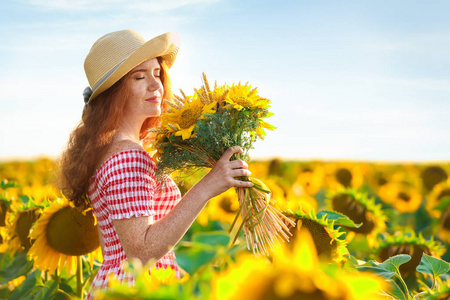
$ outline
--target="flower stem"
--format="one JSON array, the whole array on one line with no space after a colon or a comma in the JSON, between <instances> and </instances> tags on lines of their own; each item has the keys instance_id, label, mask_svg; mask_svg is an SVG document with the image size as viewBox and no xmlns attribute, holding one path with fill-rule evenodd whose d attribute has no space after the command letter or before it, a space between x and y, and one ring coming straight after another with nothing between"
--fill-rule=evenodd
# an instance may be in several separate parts
<instances>
[{"instance_id":1,"label":"flower stem","mask_svg":"<svg viewBox=\"0 0 450 300\"><path fill-rule=\"evenodd\" d=\"M77 256L77 272L76 276L77 280L77 295L80 299L82 298L83 290L83 282L82 284L83 278L83 273L82 262L82 258L81 256Z\"/></svg>"},{"instance_id":2,"label":"flower stem","mask_svg":"<svg viewBox=\"0 0 450 300\"><path fill-rule=\"evenodd\" d=\"M409 290L406 284L401 275L399 275L400 273L399 271L397 275L396 273L396 276L402 284L405 291L406 300L407 299L412 299L410 295Z\"/></svg>"}]
</instances>

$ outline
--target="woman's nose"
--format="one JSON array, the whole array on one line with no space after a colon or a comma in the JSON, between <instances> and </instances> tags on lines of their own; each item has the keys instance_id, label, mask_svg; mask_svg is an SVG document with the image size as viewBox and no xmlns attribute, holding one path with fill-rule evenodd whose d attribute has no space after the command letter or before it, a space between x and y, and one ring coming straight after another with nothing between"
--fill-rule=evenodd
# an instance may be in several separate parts
<instances>
[{"instance_id":1,"label":"woman's nose","mask_svg":"<svg viewBox=\"0 0 450 300\"><path fill-rule=\"evenodd\" d=\"M162 86L162 84L159 78L155 77L151 77L150 80L148 87L148 88L150 91L154 91L160 89Z\"/></svg>"}]
</instances>

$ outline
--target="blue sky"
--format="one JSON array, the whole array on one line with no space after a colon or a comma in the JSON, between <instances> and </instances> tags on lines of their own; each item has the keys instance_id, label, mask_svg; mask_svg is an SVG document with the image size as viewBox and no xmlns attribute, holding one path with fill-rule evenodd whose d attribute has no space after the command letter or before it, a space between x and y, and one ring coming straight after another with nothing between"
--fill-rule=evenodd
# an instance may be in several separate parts
<instances>
[{"instance_id":1,"label":"blue sky","mask_svg":"<svg viewBox=\"0 0 450 300\"><path fill-rule=\"evenodd\" d=\"M94 41L105 33L126 28L135 30L147 39L168 31L176 31L180 34L182 43L178 58L170 72L175 93L180 88L189 93L201 84L201 73L205 72L210 80L218 79L218 83L243 81L257 87L261 96L271 99L274 115L270 121L279 129L268 133L266 140L257 143L251 153L254 158L275 156L304 159L411 160L448 160L450 155L450 27L449 1L285 1L194 0L142 1L111 0L107 1L22 0L18 1L2 1L0 5L0 123L0 160L15 157L56 156L61 152L71 130L80 119L83 105L82 91L87 85L83 67L84 59Z\"/></svg>"}]
</instances>

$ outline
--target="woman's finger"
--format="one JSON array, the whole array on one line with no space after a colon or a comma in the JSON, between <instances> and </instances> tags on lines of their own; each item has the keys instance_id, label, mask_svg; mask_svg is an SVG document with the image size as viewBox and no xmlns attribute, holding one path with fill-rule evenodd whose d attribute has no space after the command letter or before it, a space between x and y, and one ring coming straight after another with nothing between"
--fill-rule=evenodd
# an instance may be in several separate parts
<instances>
[{"instance_id":1,"label":"woman's finger","mask_svg":"<svg viewBox=\"0 0 450 300\"><path fill-rule=\"evenodd\" d=\"M244 176L248 177L251 176L252 173L247 169L235 169L231 171L230 175L235 178L236 177L240 177Z\"/></svg>"},{"instance_id":2,"label":"woman's finger","mask_svg":"<svg viewBox=\"0 0 450 300\"><path fill-rule=\"evenodd\" d=\"M233 182L233 186L236 187L252 187L253 185L254 184L250 181L244 181L236 180Z\"/></svg>"},{"instance_id":3,"label":"woman's finger","mask_svg":"<svg viewBox=\"0 0 450 300\"><path fill-rule=\"evenodd\" d=\"M233 146L227 149L219 160L224 160L229 161L233 154L236 153L243 153L243 151L241 147L239 146Z\"/></svg>"},{"instance_id":4,"label":"woman's finger","mask_svg":"<svg viewBox=\"0 0 450 300\"><path fill-rule=\"evenodd\" d=\"M230 161L229 165L231 169L248 169L248 165L245 161L239 160L233 160L235 161Z\"/></svg>"}]
</instances>

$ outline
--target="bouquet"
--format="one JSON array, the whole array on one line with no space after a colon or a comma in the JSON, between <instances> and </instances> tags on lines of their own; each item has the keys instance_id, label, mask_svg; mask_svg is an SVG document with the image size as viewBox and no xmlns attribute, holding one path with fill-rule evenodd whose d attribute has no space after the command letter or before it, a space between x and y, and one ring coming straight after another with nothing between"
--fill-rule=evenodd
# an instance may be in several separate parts
<instances>
[{"instance_id":1,"label":"bouquet","mask_svg":"<svg viewBox=\"0 0 450 300\"><path fill-rule=\"evenodd\" d=\"M243 153L233 155L232 159L249 160L248 151L253 148L253 144L258 138L263 139L265 135L264 129L273 130L273 126L263 120L272 115L268 110L271 101L259 96L256 88L252 89L249 84L237 84L217 86L217 81L212 91L203 72L203 84L200 89L194 89L194 95L188 96L181 90L181 96L174 96L173 102L165 100L169 108L167 113L162 116L160 128L149 130L156 135L152 148L156 150L154 158L158 166L157 175L160 180L176 171L183 172L204 167L212 168L222 155L229 147L238 145L243 149ZM230 228L230 234L237 223L240 215L243 220L231 241L232 246L243 228L248 248L256 254L262 253L268 254L268 248L274 246L281 239L288 241L290 233L287 225L296 226L293 222L274 207L270 189L259 179L251 177L241 177L240 180L252 181L254 185L250 188L236 188L240 208Z\"/></svg>"}]
</instances>

